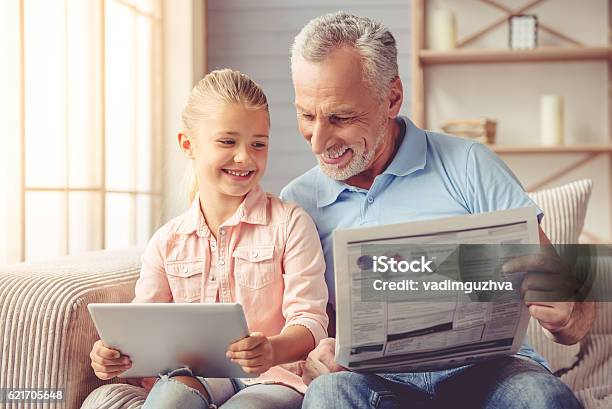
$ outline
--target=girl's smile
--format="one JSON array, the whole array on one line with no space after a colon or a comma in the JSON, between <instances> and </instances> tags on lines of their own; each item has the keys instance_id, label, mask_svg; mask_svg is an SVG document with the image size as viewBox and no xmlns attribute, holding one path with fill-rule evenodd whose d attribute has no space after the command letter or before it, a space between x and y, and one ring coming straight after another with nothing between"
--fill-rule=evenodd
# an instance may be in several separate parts
<instances>
[{"instance_id":1,"label":"girl's smile","mask_svg":"<svg viewBox=\"0 0 612 409\"><path fill-rule=\"evenodd\" d=\"M240 182L245 182L250 180L251 178L257 172L254 170L249 170L229 169L222 169L222 173L223 171L227 176L233 180Z\"/></svg>"}]
</instances>

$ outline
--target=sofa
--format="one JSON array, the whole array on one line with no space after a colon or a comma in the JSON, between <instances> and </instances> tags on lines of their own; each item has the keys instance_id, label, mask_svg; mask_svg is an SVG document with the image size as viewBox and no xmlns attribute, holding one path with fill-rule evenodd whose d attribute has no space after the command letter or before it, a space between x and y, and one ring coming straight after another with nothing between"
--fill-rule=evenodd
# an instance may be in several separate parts
<instances>
[{"instance_id":1,"label":"sofa","mask_svg":"<svg viewBox=\"0 0 612 409\"><path fill-rule=\"evenodd\" d=\"M0 268L0 388L62 388L65 393L64 401L32 404L17 402L4 403L4 408L94 408L135 409L140 408L145 397L143 390L116 380L104 382L95 377L89 365L89 353L92 345L98 337L86 306L94 302L129 302L133 297L134 286L139 274L141 249L133 249L91 252L62 258L47 262L23 263ZM532 345L549 360L553 369L588 408L612 408L612 303L599 303L597 320L591 331L579 344L569 347L554 344L546 338L537 323L530 323L528 336ZM582 227L591 189L591 181L583 180L558 188L531 194L546 214L542 226L553 242L576 243ZM611 263L606 261L597 267L607 274L598 274L598 280L610 280Z\"/></svg>"}]
</instances>

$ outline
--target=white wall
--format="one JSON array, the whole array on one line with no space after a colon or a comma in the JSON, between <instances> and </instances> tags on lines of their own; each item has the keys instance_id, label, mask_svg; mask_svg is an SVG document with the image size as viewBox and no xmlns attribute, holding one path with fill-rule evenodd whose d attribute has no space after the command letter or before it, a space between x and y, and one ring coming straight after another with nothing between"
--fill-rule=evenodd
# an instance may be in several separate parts
<instances>
[{"instance_id":1,"label":"white wall","mask_svg":"<svg viewBox=\"0 0 612 409\"><path fill-rule=\"evenodd\" d=\"M208 70L224 67L238 69L248 74L262 85L269 99L272 121L270 159L263 185L269 191L276 193L290 180L314 165L314 159L297 131L289 64L289 47L294 36L309 19L327 12L343 10L380 19L392 30L398 42L400 72L406 92L403 114L409 113L410 2L403 0L384 0L376 2L369 0L294 0L290 2L281 0L208 0ZM601 62L572 62L568 63L436 66L427 69L427 107L429 127L436 130L441 119L488 116L498 120L498 142L508 144L533 144L539 137L539 96L544 93L558 93L566 98L566 135L569 142L608 142L610 136L607 91L607 66ZM177 130L180 109L195 78L193 64L196 57L187 55L189 48L193 48L194 35L189 36L191 20L186 9L180 10L189 0L175 2L166 0L168 24L175 24L181 32L168 40L167 48L168 78L175 78L167 85L166 140L169 145L176 143L172 134ZM604 45L607 40L607 0L580 2L569 0L556 0L543 3L531 10L545 23L590 45ZM603 157L560 180L556 184L584 177L593 178L595 186L587 218L587 229L602 237L610 237L610 177L607 158ZM503 14L498 10L472 0L430 0L430 7L451 8L457 13L459 39L471 34ZM526 186L531 185L572 161L580 159L580 155L560 155L556 156L503 157ZM182 211L185 205L177 183L184 171L178 150L166 148L165 191L165 219ZM471 46L478 47L507 47L507 29L504 25ZM539 44L560 45L559 41L542 32ZM527 1L501 0L510 8L518 7ZM191 61L191 65L173 64L173 61Z\"/></svg>"},{"instance_id":2,"label":"white wall","mask_svg":"<svg viewBox=\"0 0 612 409\"><path fill-rule=\"evenodd\" d=\"M544 94L559 94L565 98L565 131L567 143L610 143L608 87L608 67L606 62L563 62L553 63L440 65L426 68L426 106L428 127L437 130L443 119L488 117L498 120L497 141L501 144L515 144L534 145L540 142L540 96ZM608 40L608 17L607 0L593 0L578 2L571 0L556 0L543 3L527 11L538 16L539 21L590 46L605 46ZM611 230L610 207L610 170L605 156L557 181L553 185L584 177L593 179L595 188L591 199L585 228L600 237L609 239ZM484 4L470 0L432 0L427 2L429 9L440 8L453 10L456 14L458 38L462 39L502 16L503 12ZM532 156L505 155L504 158L527 188L567 165L580 159L584 155ZM474 43L467 48L507 48L508 29L505 23ZM539 45L568 45L539 29ZM499 1L511 8L518 8L527 1Z\"/></svg>"},{"instance_id":3,"label":"white wall","mask_svg":"<svg viewBox=\"0 0 612 409\"><path fill-rule=\"evenodd\" d=\"M228 67L240 70L249 75L262 86L269 100L272 125L271 132L270 154L267 171L262 183L266 190L276 193L288 182L314 165L315 161L306 143L301 137L297 129L296 116L293 104L294 95L290 76L289 49L294 37L311 18L330 12L341 10L371 17L380 20L390 28L398 43L400 74L405 85L409 85L409 41L410 3L405 0L383 0L379 1L365 0L260 0L256 1L232 0L208 0L209 20L209 48L208 63L209 69ZM409 111L407 97L402 110L406 115Z\"/></svg>"},{"instance_id":4,"label":"white wall","mask_svg":"<svg viewBox=\"0 0 612 409\"><path fill-rule=\"evenodd\" d=\"M162 214L160 224L184 212L188 206L187 200L182 182L185 168L188 163L180 151L177 139L177 134L180 129L180 116L188 96L193 86L204 74L205 45L204 40L204 19L205 0L163 0L164 14L164 110L164 126L162 138L162 171L163 179Z\"/></svg>"}]
</instances>

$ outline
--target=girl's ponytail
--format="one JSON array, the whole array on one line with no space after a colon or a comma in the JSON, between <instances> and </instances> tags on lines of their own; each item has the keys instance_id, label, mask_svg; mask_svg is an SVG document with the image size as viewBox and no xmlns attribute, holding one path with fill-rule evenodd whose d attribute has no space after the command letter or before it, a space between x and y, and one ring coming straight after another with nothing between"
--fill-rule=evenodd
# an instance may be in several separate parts
<instances>
[{"instance_id":1,"label":"girl's ponytail","mask_svg":"<svg viewBox=\"0 0 612 409\"><path fill-rule=\"evenodd\" d=\"M193 139L199 122L205 119L215 104L242 104L248 109L258 110L262 109L268 112L268 105L266 97L260 86L243 73L229 69L222 69L211 72L198 82L192 90L182 114L182 133ZM190 203L194 200L198 190L197 173L193 161L187 167L184 179L184 189Z\"/></svg>"},{"instance_id":2,"label":"girl's ponytail","mask_svg":"<svg viewBox=\"0 0 612 409\"><path fill-rule=\"evenodd\" d=\"M196 171L194 162L190 162L187 166L185 172L183 186L184 191L188 199L189 204L193 201L198 193L199 189Z\"/></svg>"}]
</instances>

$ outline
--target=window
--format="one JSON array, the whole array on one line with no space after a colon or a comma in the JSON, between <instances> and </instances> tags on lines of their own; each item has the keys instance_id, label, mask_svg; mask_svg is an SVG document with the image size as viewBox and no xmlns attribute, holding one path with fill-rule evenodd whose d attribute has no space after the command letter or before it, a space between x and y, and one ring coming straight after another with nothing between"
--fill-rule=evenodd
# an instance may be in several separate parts
<instances>
[{"instance_id":1,"label":"window","mask_svg":"<svg viewBox=\"0 0 612 409\"><path fill-rule=\"evenodd\" d=\"M160 192L158 162L161 125L161 41L161 0L3 0L0 5L0 23L3 27L2 56L9 56L0 73L0 89L7 90L9 98L0 104L1 150L5 172L0 176L0 220L3 236L0 240L0 263L39 259L97 249L144 245L150 236L152 227L158 224Z\"/></svg>"}]
</instances>

